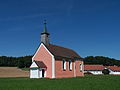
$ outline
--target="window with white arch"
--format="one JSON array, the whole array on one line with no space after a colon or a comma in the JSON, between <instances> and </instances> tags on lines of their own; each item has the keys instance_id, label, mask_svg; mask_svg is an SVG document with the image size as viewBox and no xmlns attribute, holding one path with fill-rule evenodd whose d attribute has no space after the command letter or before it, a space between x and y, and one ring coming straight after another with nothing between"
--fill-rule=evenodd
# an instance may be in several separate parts
<instances>
[{"instance_id":1,"label":"window with white arch","mask_svg":"<svg viewBox=\"0 0 120 90\"><path fill-rule=\"evenodd\" d=\"M62 64L63 70L66 70L66 60L64 58Z\"/></svg>"},{"instance_id":2,"label":"window with white arch","mask_svg":"<svg viewBox=\"0 0 120 90\"><path fill-rule=\"evenodd\" d=\"M80 71L81 73L83 69L83 65L81 63L79 67L80 67Z\"/></svg>"},{"instance_id":3,"label":"window with white arch","mask_svg":"<svg viewBox=\"0 0 120 90\"><path fill-rule=\"evenodd\" d=\"M69 70L72 70L72 62L73 61L69 60Z\"/></svg>"}]
</instances>

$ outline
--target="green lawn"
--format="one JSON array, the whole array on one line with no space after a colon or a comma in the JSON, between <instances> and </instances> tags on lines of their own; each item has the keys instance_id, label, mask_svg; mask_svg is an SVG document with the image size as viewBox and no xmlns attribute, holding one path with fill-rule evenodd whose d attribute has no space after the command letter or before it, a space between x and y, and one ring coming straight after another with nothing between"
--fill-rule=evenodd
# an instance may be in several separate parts
<instances>
[{"instance_id":1,"label":"green lawn","mask_svg":"<svg viewBox=\"0 0 120 90\"><path fill-rule=\"evenodd\" d=\"M110 76L89 76L73 78L56 79L37 79L21 78L0 78L0 90L120 90L120 76L114 76L108 75Z\"/></svg>"}]
</instances>

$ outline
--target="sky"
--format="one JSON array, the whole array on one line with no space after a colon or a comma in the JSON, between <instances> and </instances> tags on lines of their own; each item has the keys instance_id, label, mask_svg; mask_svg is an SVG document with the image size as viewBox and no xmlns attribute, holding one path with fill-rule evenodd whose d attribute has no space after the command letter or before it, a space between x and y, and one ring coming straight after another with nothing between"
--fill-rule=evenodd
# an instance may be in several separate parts
<instances>
[{"instance_id":1,"label":"sky","mask_svg":"<svg viewBox=\"0 0 120 90\"><path fill-rule=\"evenodd\" d=\"M33 55L38 47L40 43L40 34L43 30L43 22L46 18L47 22L47 27L48 31L50 34L50 43L68 48L70 48L76 51L81 57L92 56L104 56L117 59L120 60L120 1L118 0L0 0L0 56L11 56L16 57L29 55Z\"/></svg>"}]
</instances>

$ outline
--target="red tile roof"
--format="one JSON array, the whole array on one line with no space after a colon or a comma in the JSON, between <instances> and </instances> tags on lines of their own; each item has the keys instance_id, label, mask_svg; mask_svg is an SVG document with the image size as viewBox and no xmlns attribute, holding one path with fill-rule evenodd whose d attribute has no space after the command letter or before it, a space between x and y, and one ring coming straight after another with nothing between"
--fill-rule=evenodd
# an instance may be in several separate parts
<instances>
[{"instance_id":1,"label":"red tile roof","mask_svg":"<svg viewBox=\"0 0 120 90\"><path fill-rule=\"evenodd\" d=\"M35 62L39 68L47 68L47 66L41 61L35 61Z\"/></svg>"},{"instance_id":2,"label":"red tile roof","mask_svg":"<svg viewBox=\"0 0 120 90\"><path fill-rule=\"evenodd\" d=\"M116 66L107 66L109 67L105 67L112 70L113 71L120 71L120 67Z\"/></svg>"},{"instance_id":3,"label":"red tile roof","mask_svg":"<svg viewBox=\"0 0 120 90\"><path fill-rule=\"evenodd\" d=\"M99 71L104 69L105 67L102 65L84 65L84 70L88 71L87 70Z\"/></svg>"},{"instance_id":4,"label":"red tile roof","mask_svg":"<svg viewBox=\"0 0 120 90\"><path fill-rule=\"evenodd\" d=\"M71 58L72 59L77 58L81 58L76 52L70 49L59 46L50 44L48 47L47 45L47 47L54 56L59 57Z\"/></svg>"}]
</instances>

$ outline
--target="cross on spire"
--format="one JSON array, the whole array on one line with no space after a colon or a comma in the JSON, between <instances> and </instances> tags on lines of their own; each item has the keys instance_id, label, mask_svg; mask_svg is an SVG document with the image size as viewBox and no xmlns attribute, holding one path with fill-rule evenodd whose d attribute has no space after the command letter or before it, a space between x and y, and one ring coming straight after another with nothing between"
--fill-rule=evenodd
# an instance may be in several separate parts
<instances>
[{"instance_id":1,"label":"cross on spire","mask_svg":"<svg viewBox=\"0 0 120 90\"><path fill-rule=\"evenodd\" d=\"M46 27L47 22L48 21L44 20L44 24L43 31L41 34L45 34L49 35L49 33L47 31L47 25Z\"/></svg>"},{"instance_id":2,"label":"cross on spire","mask_svg":"<svg viewBox=\"0 0 120 90\"><path fill-rule=\"evenodd\" d=\"M48 21L44 20L44 24L47 24L47 22Z\"/></svg>"},{"instance_id":3,"label":"cross on spire","mask_svg":"<svg viewBox=\"0 0 120 90\"><path fill-rule=\"evenodd\" d=\"M44 28L43 33L45 34L49 34L47 31L46 23L47 25L46 20L44 20Z\"/></svg>"}]
</instances>

